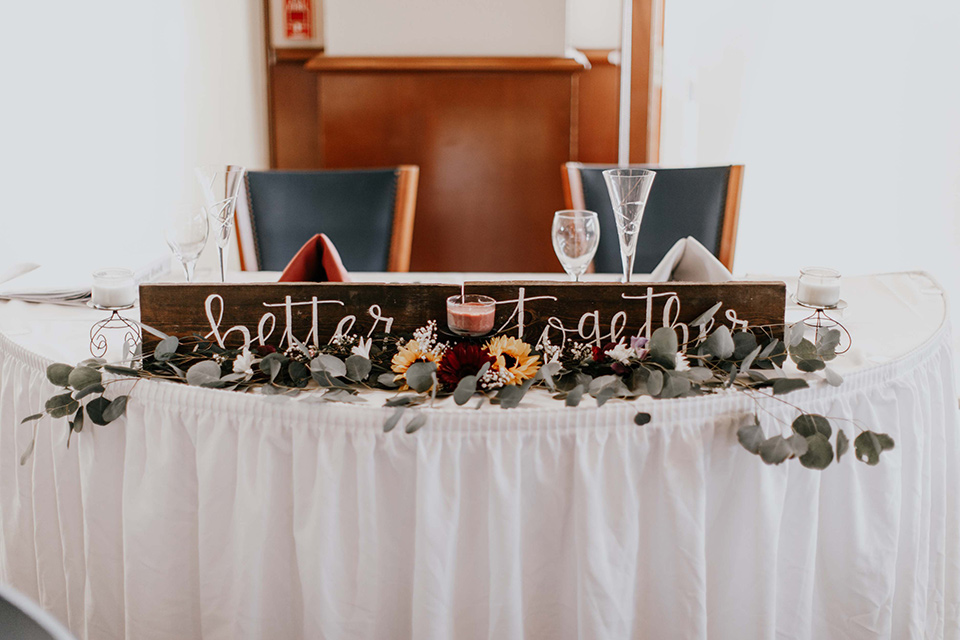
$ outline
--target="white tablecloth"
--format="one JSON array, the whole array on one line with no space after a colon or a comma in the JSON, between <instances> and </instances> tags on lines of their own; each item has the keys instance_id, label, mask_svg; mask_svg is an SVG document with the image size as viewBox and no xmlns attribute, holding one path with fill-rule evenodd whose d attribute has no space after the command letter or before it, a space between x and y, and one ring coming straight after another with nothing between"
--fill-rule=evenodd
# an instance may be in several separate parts
<instances>
[{"instance_id":1,"label":"white tablecloth","mask_svg":"<svg viewBox=\"0 0 960 640\"><path fill-rule=\"evenodd\" d=\"M25 467L18 463L33 431L19 419L38 411L53 390L43 375L49 359L81 360L93 312L19 303L0 303L0 556L0 577L39 601L82 638L330 638L597 638L960 638L960 458L952 359L942 293L926 275L913 273L844 280L845 320L856 346L837 366L847 377L841 388L819 386L788 397L805 410L856 421L897 440L876 468L855 461L852 454L819 473L792 463L768 468L736 443L734 416L755 409L742 395L620 403L567 409L557 403L510 410L432 409L427 426L414 434L382 432L384 408L315 403L141 381L133 391L126 418L106 427L87 427L66 446L66 421L41 420L36 451ZM789 422L796 412L777 401L763 408ZM638 409L652 413L653 422L640 428L632 422ZM776 421L760 411L768 433ZM853 439L857 428L839 421Z\"/></svg>"}]
</instances>

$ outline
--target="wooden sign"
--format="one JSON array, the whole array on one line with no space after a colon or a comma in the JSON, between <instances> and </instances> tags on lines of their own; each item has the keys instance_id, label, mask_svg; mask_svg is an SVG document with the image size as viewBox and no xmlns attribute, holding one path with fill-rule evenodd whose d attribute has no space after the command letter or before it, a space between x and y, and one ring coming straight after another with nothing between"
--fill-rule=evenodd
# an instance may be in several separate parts
<instances>
[{"instance_id":1,"label":"wooden sign","mask_svg":"<svg viewBox=\"0 0 960 640\"><path fill-rule=\"evenodd\" d=\"M461 292L457 285L438 284L327 283L323 284L278 283L247 284L144 284L140 286L141 323L177 337L200 335L228 347L267 344L283 349L297 341L307 344L326 344L337 333L354 333L365 336L377 333L408 334L436 319L441 339L448 332L446 324L446 299ZM691 321L721 302L712 322L725 324L734 330L767 328L774 336L782 336L785 304L785 283L779 282L681 283L632 283L468 282L465 292L486 295L498 300L493 332L517 336L536 346L544 336L554 345L569 339L599 344L634 335L649 335L662 325L676 328L682 344L697 337L702 329L688 327ZM148 344L155 338L145 335Z\"/></svg>"}]
</instances>

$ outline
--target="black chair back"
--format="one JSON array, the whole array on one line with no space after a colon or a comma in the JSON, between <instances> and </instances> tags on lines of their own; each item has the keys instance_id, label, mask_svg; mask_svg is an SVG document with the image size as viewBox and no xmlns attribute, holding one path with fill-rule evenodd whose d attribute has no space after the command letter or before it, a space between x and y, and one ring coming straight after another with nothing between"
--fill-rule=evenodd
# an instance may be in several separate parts
<instances>
[{"instance_id":1,"label":"black chair back","mask_svg":"<svg viewBox=\"0 0 960 640\"><path fill-rule=\"evenodd\" d=\"M656 173L639 232L634 273L650 273L676 241L691 235L715 254L719 256L731 166L715 167L667 169L651 166ZM600 242L594 261L595 271L601 273L622 273L618 238L612 205L602 173L604 169L616 167L583 166L579 168L585 208L597 212L600 223Z\"/></svg>"},{"instance_id":2,"label":"black chair back","mask_svg":"<svg viewBox=\"0 0 960 640\"><path fill-rule=\"evenodd\" d=\"M351 271L387 271L392 238L398 176L395 169L370 170L278 171L249 171L247 177L247 192L260 269L281 271L307 240L317 233L325 233L337 248L347 269Z\"/></svg>"},{"instance_id":3,"label":"black chair back","mask_svg":"<svg viewBox=\"0 0 960 640\"><path fill-rule=\"evenodd\" d=\"M8 585L0 585L0 638L22 640L75 640L75 637L52 616L31 600Z\"/></svg>"}]
</instances>

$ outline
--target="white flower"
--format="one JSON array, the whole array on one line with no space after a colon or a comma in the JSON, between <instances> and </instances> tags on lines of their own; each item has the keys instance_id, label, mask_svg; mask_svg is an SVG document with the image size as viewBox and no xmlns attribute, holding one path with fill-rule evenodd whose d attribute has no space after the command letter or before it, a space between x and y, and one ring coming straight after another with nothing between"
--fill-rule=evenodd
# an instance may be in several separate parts
<instances>
[{"instance_id":1,"label":"white flower","mask_svg":"<svg viewBox=\"0 0 960 640\"><path fill-rule=\"evenodd\" d=\"M239 374L253 375L254 372L252 366L254 364L255 358L251 351L246 347L244 347L242 353L235 360L233 364L233 372Z\"/></svg>"},{"instance_id":2,"label":"white flower","mask_svg":"<svg viewBox=\"0 0 960 640\"><path fill-rule=\"evenodd\" d=\"M623 364L628 364L630 358L638 356L637 352L631 347L625 344L625 343L622 339L617 345L606 352L606 355L615 360Z\"/></svg>"},{"instance_id":3,"label":"white flower","mask_svg":"<svg viewBox=\"0 0 960 640\"><path fill-rule=\"evenodd\" d=\"M690 369L690 365L685 355L679 352L676 357L676 364L675 371L686 371Z\"/></svg>"},{"instance_id":4,"label":"white flower","mask_svg":"<svg viewBox=\"0 0 960 640\"><path fill-rule=\"evenodd\" d=\"M361 336L356 346L352 347L351 352L354 355L358 355L368 359L372 342L372 337L365 340Z\"/></svg>"}]
</instances>

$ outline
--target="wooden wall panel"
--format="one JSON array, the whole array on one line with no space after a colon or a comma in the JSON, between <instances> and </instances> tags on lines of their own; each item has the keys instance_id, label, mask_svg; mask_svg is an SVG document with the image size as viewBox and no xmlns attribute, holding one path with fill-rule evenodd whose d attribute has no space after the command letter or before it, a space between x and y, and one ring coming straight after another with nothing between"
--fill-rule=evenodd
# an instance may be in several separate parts
<instances>
[{"instance_id":1,"label":"wooden wall panel","mask_svg":"<svg viewBox=\"0 0 960 640\"><path fill-rule=\"evenodd\" d=\"M272 129L270 142L271 168L280 169L315 169L321 167L319 128L320 121L319 114L318 75L306 70L302 59L284 60L279 58L270 68L270 108Z\"/></svg>"},{"instance_id":2,"label":"wooden wall panel","mask_svg":"<svg viewBox=\"0 0 960 640\"><path fill-rule=\"evenodd\" d=\"M320 72L320 152L324 169L417 164L421 169L411 266L413 271L560 271L549 237L553 212L563 207L559 166L571 157L571 123L572 77L570 71L402 71Z\"/></svg>"},{"instance_id":3,"label":"wooden wall panel","mask_svg":"<svg viewBox=\"0 0 960 640\"><path fill-rule=\"evenodd\" d=\"M570 159L588 163L616 163L618 150L619 120L619 86L620 66L609 62L611 50L583 50L591 65L590 69L578 74L578 157Z\"/></svg>"}]
</instances>

